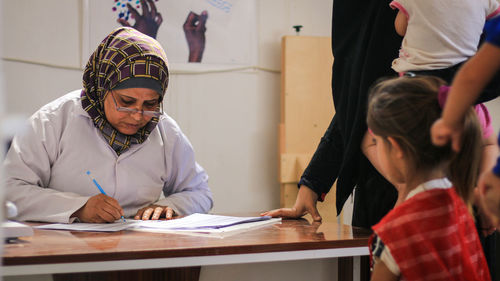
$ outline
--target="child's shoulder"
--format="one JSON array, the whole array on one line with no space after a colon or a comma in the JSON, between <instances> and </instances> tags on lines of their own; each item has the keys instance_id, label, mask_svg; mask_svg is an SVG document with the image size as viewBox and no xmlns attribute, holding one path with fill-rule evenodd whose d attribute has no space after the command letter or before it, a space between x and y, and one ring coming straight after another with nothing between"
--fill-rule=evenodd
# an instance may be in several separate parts
<instances>
[{"instance_id":1,"label":"child's shoulder","mask_svg":"<svg viewBox=\"0 0 500 281\"><path fill-rule=\"evenodd\" d=\"M441 217L450 215L455 207L457 199L456 191L452 188L448 188L446 189L435 189L422 192L410 198L399 205L389 212L374 228L379 228L380 230L387 229L397 226L402 226L417 223L420 221L435 219Z\"/></svg>"}]
</instances>

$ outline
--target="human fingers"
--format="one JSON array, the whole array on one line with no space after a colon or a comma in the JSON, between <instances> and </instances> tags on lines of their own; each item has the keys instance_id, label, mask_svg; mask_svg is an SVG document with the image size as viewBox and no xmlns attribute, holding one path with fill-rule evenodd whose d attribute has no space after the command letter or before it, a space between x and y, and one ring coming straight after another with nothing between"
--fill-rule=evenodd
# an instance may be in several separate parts
<instances>
[{"instance_id":1,"label":"human fingers","mask_svg":"<svg viewBox=\"0 0 500 281\"><path fill-rule=\"evenodd\" d=\"M135 216L134 217L135 220L137 220L141 219L143 213L146 208L142 208L137 211Z\"/></svg>"},{"instance_id":2,"label":"human fingers","mask_svg":"<svg viewBox=\"0 0 500 281\"><path fill-rule=\"evenodd\" d=\"M130 27L131 26L129 22L126 20L122 18L118 18L120 19L117 19L117 22L123 26L128 27Z\"/></svg>"},{"instance_id":3,"label":"human fingers","mask_svg":"<svg viewBox=\"0 0 500 281\"><path fill-rule=\"evenodd\" d=\"M114 221L114 217L111 213L113 212L110 207L106 202L107 196L103 194L99 194L90 198L87 202L82 211L82 216L79 217L81 221L86 222L98 223Z\"/></svg>"},{"instance_id":4,"label":"human fingers","mask_svg":"<svg viewBox=\"0 0 500 281\"><path fill-rule=\"evenodd\" d=\"M307 211L311 216L315 222L321 222L322 220L322 218L317 209L315 205L311 206L309 206L307 207Z\"/></svg>"},{"instance_id":5,"label":"human fingers","mask_svg":"<svg viewBox=\"0 0 500 281\"><path fill-rule=\"evenodd\" d=\"M109 209L104 209L104 208L100 210L96 213L96 217L98 217L98 222L113 222L120 218L119 216L117 217L116 218L115 214L111 213Z\"/></svg>"},{"instance_id":6,"label":"human fingers","mask_svg":"<svg viewBox=\"0 0 500 281\"><path fill-rule=\"evenodd\" d=\"M439 120L435 121L431 128L431 139L433 144L438 146L442 146L446 145L449 141L451 137L451 131L447 128L442 119L437 119Z\"/></svg>"},{"instance_id":7,"label":"human fingers","mask_svg":"<svg viewBox=\"0 0 500 281\"><path fill-rule=\"evenodd\" d=\"M175 214L174 210L172 208L168 207L166 207L166 219L168 220L172 219Z\"/></svg>"},{"instance_id":8,"label":"human fingers","mask_svg":"<svg viewBox=\"0 0 500 281\"><path fill-rule=\"evenodd\" d=\"M157 13L156 18L156 23L158 26L161 25L162 21L163 21L161 13Z\"/></svg>"},{"instance_id":9,"label":"human fingers","mask_svg":"<svg viewBox=\"0 0 500 281\"><path fill-rule=\"evenodd\" d=\"M147 207L149 208L146 208L142 214L142 218L140 219L145 220L149 220L154 210L152 207Z\"/></svg>"},{"instance_id":10,"label":"human fingers","mask_svg":"<svg viewBox=\"0 0 500 281\"><path fill-rule=\"evenodd\" d=\"M137 211L134 217L135 220L139 220L142 219L144 212L148 209L153 208L153 206L147 206L142 208Z\"/></svg>"},{"instance_id":11,"label":"human fingers","mask_svg":"<svg viewBox=\"0 0 500 281\"><path fill-rule=\"evenodd\" d=\"M158 220L161 216L164 211L164 208L159 206L155 208L154 207L153 215L152 213L151 220Z\"/></svg>"},{"instance_id":12,"label":"human fingers","mask_svg":"<svg viewBox=\"0 0 500 281\"><path fill-rule=\"evenodd\" d=\"M461 148L461 135L458 131L457 133L453 133L451 136L452 148L455 152L459 152Z\"/></svg>"},{"instance_id":13,"label":"human fingers","mask_svg":"<svg viewBox=\"0 0 500 281\"><path fill-rule=\"evenodd\" d=\"M124 215L123 209L122 208L118 201L114 198L107 196L105 196L104 201L107 205L109 208L113 209L113 213L116 212L116 214L120 217Z\"/></svg>"},{"instance_id":14,"label":"human fingers","mask_svg":"<svg viewBox=\"0 0 500 281\"><path fill-rule=\"evenodd\" d=\"M146 17L150 17L151 11L150 13L150 8L147 2L145 1L147 0L140 0L141 5L142 9L142 16Z\"/></svg>"},{"instance_id":15,"label":"human fingers","mask_svg":"<svg viewBox=\"0 0 500 281\"><path fill-rule=\"evenodd\" d=\"M184 29L189 28L193 26L194 26L194 24L198 19L198 15L191 11L190 11L183 25Z\"/></svg>"},{"instance_id":16,"label":"human fingers","mask_svg":"<svg viewBox=\"0 0 500 281\"><path fill-rule=\"evenodd\" d=\"M199 21L197 26L196 27L197 30L204 31L206 30L206 27L205 27L208 16L208 15L207 11L203 11L200 15L198 21Z\"/></svg>"},{"instance_id":17,"label":"human fingers","mask_svg":"<svg viewBox=\"0 0 500 281\"><path fill-rule=\"evenodd\" d=\"M154 0L147 0L147 2L148 2L151 13L151 17L154 19L156 17L157 13L157 9L153 1Z\"/></svg>"},{"instance_id":18,"label":"human fingers","mask_svg":"<svg viewBox=\"0 0 500 281\"><path fill-rule=\"evenodd\" d=\"M123 211L121 207L117 202L113 202L112 200L107 199L102 201L102 203L98 205L98 214L101 218L107 222L111 222L116 220L123 216Z\"/></svg>"},{"instance_id":19,"label":"human fingers","mask_svg":"<svg viewBox=\"0 0 500 281\"><path fill-rule=\"evenodd\" d=\"M279 208L281 209L277 209L261 213L261 216L282 217L280 218L300 218L303 214L299 213L296 208Z\"/></svg>"},{"instance_id":20,"label":"human fingers","mask_svg":"<svg viewBox=\"0 0 500 281\"><path fill-rule=\"evenodd\" d=\"M130 12L132 17L136 19L136 20L140 18L141 16L137 10L128 3L127 2L127 7Z\"/></svg>"}]
</instances>

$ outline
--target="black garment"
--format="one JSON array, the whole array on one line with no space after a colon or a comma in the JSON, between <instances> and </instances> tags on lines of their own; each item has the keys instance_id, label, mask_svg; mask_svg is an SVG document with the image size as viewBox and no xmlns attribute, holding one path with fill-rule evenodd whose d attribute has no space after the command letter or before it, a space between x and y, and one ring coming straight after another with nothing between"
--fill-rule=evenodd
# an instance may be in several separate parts
<instances>
[{"instance_id":1,"label":"black garment","mask_svg":"<svg viewBox=\"0 0 500 281\"><path fill-rule=\"evenodd\" d=\"M353 225L368 228L379 221L393 206L397 197L397 192L372 166L362 153L360 147L363 136L367 130L366 121L367 96L370 87L378 78L397 75L391 68L391 61L397 57L402 37L396 34L394 27L394 20L397 12L389 7L390 0L333 0L332 47L334 58L332 78L332 89L336 113L329 127L325 133L309 165L304 172L299 183L309 187L321 196L329 191L333 183L337 177L336 206L339 213L345 201L356 185L358 186L356 194L353 216Z\"/></svg>"}]
</instances>

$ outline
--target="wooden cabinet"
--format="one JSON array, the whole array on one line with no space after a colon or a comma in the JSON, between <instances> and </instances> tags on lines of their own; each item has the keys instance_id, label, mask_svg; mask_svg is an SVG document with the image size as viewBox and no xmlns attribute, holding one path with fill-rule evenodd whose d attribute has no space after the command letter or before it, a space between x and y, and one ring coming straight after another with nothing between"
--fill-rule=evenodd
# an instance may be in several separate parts
<instances>
[{"instance_id":1,"label":"wooden cabinet","mask_svg":"<svg viewBox=\"0 0 500 281\"><path fill-rule=\"evenodd\" d=\"M282 65L281 110L279 144L279 177L281 189L281 207L292 207L295 201L298 189L297 184L303 171L307 166L334 114L331 84L333 57L331 51L331 37L291 36L285 36L282 40ZM336 221L335 194L335 185L324 202L317 205L324 221Z\"/></svg>"}]
</instances>

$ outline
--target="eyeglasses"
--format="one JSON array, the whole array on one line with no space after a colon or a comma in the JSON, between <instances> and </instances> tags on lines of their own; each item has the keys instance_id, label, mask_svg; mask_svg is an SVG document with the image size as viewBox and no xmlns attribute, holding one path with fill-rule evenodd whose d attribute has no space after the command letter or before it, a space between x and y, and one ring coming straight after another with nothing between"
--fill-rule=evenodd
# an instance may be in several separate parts
<instances>
[{"instance_id":1,"label":"eyeglasses","mask_svg":"<svg viewBox=\"0 0 500 281\"><path fill-rule=\"evenodd\" d=\"M160 110L158 111L154 111L140 110L133 108L123 107L119 107L114 97L114 92L110 90L112 98L115 104L116 110L119 112L121 112L129 114L141 113L142 114L145 116L153 117L157 117L161 116L163 112L162 103L160 103Z\"/></svg>"}]
</instances>

